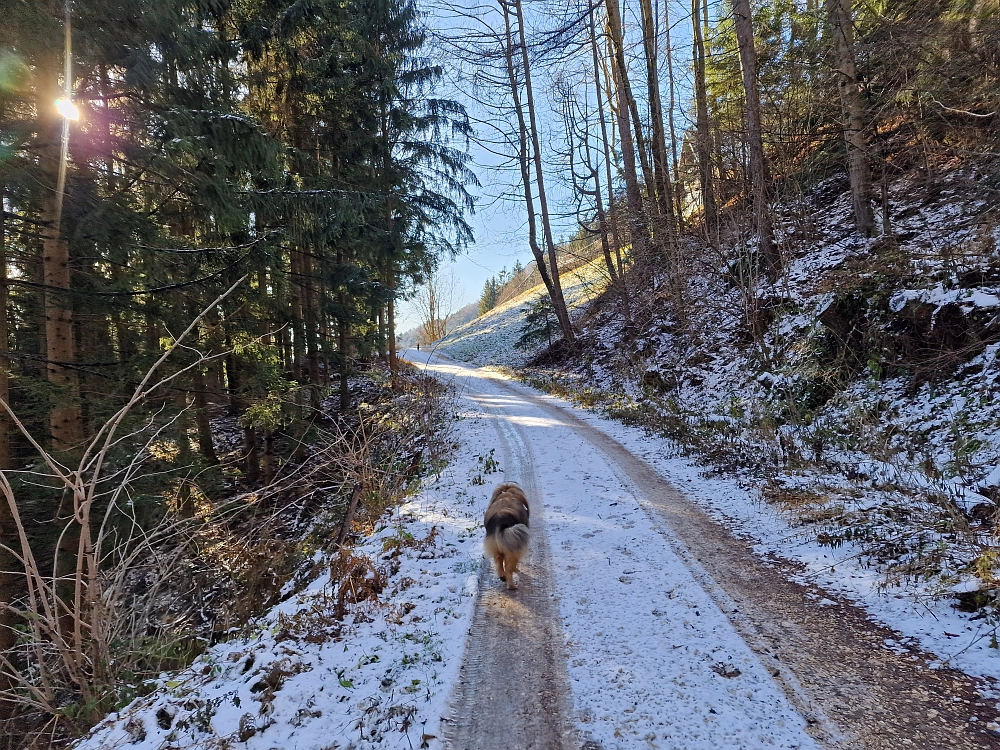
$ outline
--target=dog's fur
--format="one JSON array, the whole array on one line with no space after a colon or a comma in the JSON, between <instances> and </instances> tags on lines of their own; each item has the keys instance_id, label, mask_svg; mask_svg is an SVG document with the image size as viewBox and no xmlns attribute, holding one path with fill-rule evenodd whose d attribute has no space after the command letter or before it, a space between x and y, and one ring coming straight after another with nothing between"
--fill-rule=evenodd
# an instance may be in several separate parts
<instances>
[{"instance_id":1,"label":"dog's fur","mask_svg":"<svg viewBox=\"0 0 1000 750\"><path fill-rule=\"evenodd\" d=\"M526 552L530 537L529 526L530 511L527 500L522 490L516 483L506 482L497 486L485 514L484 522L486 533L484 545L487 555L493 558L497 572L501 580L506 582L508 589L512 590L517 588L514 576L521 558Z\"/></svg>"}]
</instances>

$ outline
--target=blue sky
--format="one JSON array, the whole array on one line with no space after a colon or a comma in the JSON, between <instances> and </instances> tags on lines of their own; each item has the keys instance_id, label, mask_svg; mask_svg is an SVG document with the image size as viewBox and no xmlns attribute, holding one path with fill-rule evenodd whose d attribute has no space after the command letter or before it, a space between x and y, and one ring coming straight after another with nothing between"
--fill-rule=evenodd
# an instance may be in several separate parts
<instances>
[{"instance_id":1,"label":"blue sky","mask_svg":"<svg viewBox=\"0 0 1000 750\"><path fill-rule=\"evenodd\" d=\"M527 243L526 217L520 187L520 176L486 145L473 143L470 148L474 170L483 186L476 191L478 205L475 215L469 218L475 234L475 243L455 261L442 264L441 273L455 275L454 311L478 299L487 279L518 261L524 266L534 261ZM546 95L551 83L551 75L563 65L574 65L568 57L535 65L533 76L545 163L547 167L546 186L556 241L576 231L575 218L558 216L568 208L569 191L554 178L560 167L553 150L559 145L555 109ZM682 110L687 98L691 36L689 22L690 4L668 0L675 74L679 86L675 114L678 131L687 124ZM427 0L423 7L432 33L444 34L475 26L476 22L463 19L446 6L450 2L467 10L482 9L477 15L480 23L497 4L494 0ZM446 69L446 83L437 94L458 100L465 105L474 121L489 120L493 115L463 91L467 84L458 73L463 61L458 61L446 51L436 50L435 54ZM402 302L397 326L400 332L418 326L420 317L413 303ZM638 29L638 3L622 0L626 28ZM545 4L544 0L525 1L530 26L533 7ZM481 138L488 139L491 129L486 123L476 127ZM666 60L661 49L661 83L666 84ZM637 85L644 80L643 70L637 68L633 74ZM666 107L668 94L665 90L662 95ZM634 59L633 64L642 66L641 60Z\"/></svg>"}]
</instances>

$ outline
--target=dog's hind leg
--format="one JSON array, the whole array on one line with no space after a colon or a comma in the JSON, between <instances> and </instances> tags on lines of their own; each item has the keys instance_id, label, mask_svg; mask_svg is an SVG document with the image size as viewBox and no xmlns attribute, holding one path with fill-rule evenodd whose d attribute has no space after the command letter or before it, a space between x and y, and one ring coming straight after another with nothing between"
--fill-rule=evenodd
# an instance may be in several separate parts
<instances>
[{"instance_id":1,"label":"dog's hind leg","mask_svg":"<svg viewBox=\"0 0 1000 750\"><path fill-rule=\"evenodd\" d=\"M503 553L497 552L494 558L495 568L500 580L507 581L507 576L505 573L505 559Z\"/></svg>"},{"instance_id":2,"label":"dog's hind leg","mask_svg":"<svg viewBox=\"0 0 1000 750\"><path fill-rule=\"evenodd\" d=\"M517 585L515 581L515 574L518 570L519 559L517 555L509 555L506 559L505 571L507 576L506 581L508 590L517 590Z\"/></svg>"}]
</instances>

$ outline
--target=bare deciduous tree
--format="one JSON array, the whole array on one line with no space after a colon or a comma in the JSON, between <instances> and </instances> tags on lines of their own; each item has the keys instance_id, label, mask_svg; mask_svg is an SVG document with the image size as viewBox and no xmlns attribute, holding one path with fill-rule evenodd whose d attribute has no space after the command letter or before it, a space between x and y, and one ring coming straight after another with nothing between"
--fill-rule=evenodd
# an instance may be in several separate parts
<instances>
[{"instance_id":1,"label":"bare deciduous tree","mask_svg":"<svg viewBox=\"0 0 1000 750\"><path fill-rule=\"evenodd\" d=\"M418 343L427 344L442 339L447 333L447 323L454 311L457 286L457 281L453 273L443 273L433 270L427 273L425 282L417 288L414 303L421 316L421 326L417 336Z\"/></svg>"},{"instance_id":2,"label":"bare deciduous tree","mask_svg":"<svg viewBox=\"0 0 1000 750\"><path fill-rule=\"evenodd\" d=\"M781 258L773 238L772 219L768 202L770 182L770 173L764 151L761 112L761 102L758 84L757 63L751 8L749 0L734 0L734 18L744 86L747 127L747 146L749 157L752 200L758 244L765 272L769 279L774 280L781 272Z\"/></svg>"},{"instance_id":3,"label":"bare deciduous tree","mask_svg":"<svg viewBox=\"0 0 1000 750\"><path fill-rule=\"evenodd\" d=\"M868 236L874 235L875 225L872 203L872 188L868 157L868 140L865 134L864 111L858 79L854 47L852 0L826 0L827 13L833 36L837 78L843 116L843 132L847 147L849 176L855 222L858 231Z\"/></svg>"},{"instance_id":4,"label":"bare deciduous tree","mask_svg":"<svg viewBox=\"0 0 1000 750\"><path fill-rule=\"evenodd\" d=\"M700 14L701 6L708 0L692 0L691 18L693 35L693 66L696 114L695 149L697 154L705 225L709 238L714 238L717 222L717 209L713 183L712 144L708 106L706 76L706 52L703 27Z\"/></svg>"}]
</instances>

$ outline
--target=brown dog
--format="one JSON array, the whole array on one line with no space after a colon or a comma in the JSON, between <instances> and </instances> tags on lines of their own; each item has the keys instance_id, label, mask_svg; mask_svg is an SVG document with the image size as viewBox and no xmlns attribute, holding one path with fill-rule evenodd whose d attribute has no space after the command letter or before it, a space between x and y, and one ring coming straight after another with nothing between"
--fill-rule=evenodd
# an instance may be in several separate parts
<instances>
[{"instance_id":1,"label":"brown dog","mask_svg":"<svg viewBox=\"0 0 1000 750\"><path fill-rule=\"evenodd\" d=\"M514 578L521 558L527 549L530 536L529 527L529 508L527 500L522 490L516 483L507 482L499 485L494 491L484 519L486 534L484 545L487 555L493 558L500 579L506 582L508 589L513 590L517 588Z\"/></svg>"}]
</instances>

